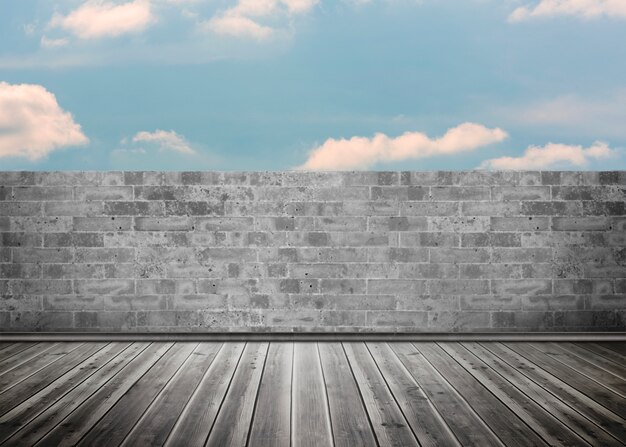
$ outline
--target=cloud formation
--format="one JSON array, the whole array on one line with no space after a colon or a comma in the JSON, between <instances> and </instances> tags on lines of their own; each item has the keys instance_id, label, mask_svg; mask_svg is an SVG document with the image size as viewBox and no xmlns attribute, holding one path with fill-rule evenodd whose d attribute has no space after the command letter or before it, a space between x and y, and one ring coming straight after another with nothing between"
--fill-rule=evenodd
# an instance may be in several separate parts
<instances>
[{"instance_id":1,"label":"cloud formation","mask_svg":"<svg viewBox=\"0 0 626 447\"><path fill-rule=\"evenodd\" d=\"M585 18L593 18L605 16L626 19L626 1L622 0L541 0L534 6L524 6L516 9L509 15L509 21L516 22L537 18L559 16L577 16Z\"/></svg>"},{"instance_id":2,"label":"cloud formation","mask_svg":"<svg viewBox=\"0 0 626 447\"><path fill-rule=\"evenodd\" d=\"M239 0L235 6L220 13L201 24L202 28L213 32L217 34L243 38L252 38L258 40L263 40L273 35L277 29L260 23L258 19L269 18L275 16L285 16L290 17L308 12L317 4L318 0Z\"/></svg>"},{"instance_id":3,"label":"cloud formation","mask_svg":"<svg viewBox=\"0 0 626 447\"><path fill-rule=\"evenodd\" d=\"M166 131L157 129L156 131L152 132L142 131L137 133L132 139L133 143L144 142L153 143L162 151L172 151L187 154L194 154L195 152L185 138L173 131Z\"/></svg>"},{"instance_id":4,"label":"cloud formation","mask_svg":"<svg viewBox=\"0 0 626 447\"><path fill-rule=\"evenodd\" d=\"M608 158L616 154L616 151L612 149L604 142L596 142L587 148L581 146L558 144L550 143L542 147L536 146L529 146L521 157L503 157L487 160L482 163L480 167L484 169L505 170L525 170L544 169L558 167L585 167L590 161L595 160Z\"/></svg>"},{"instance_id":5,"label":"cloud formation","mask_svg":"<svg viewBox=\"0 0 626 447\"><path fill-rule=\"evenodd\" d=\"M355 136L349 139L328 139L321 145L310 151L307 161L296 169L307 170L335 170L366 169L380 162L390 162L429 157L439 155L448 155L473 150L480 147L499 142L507 138L507 133L499 128L490 129L476 123L465 123L450 129L440 138L432 139L422 132L407 132L400 136L393 138L381 133L377 133L371 138Z\"/></svg>"},{"instance_id":6,"label":"cloud formation","mask_svg":"<svg viewBox=\"0 0 626 447\"><path fill-rule=\"evenodd\" d=\"M52 151L69 146L83 145L89 141L71 115L60 108L55 96L40 85L22 84L13 85L5 82L0 82L0 157L23 157L33 160L40 159Z\"/></svg>"},{"instance_id":7,"label":"cloud formation","mask_svg":"<svg viewBox=\"0 0 626 447\"><path fill-rule=\"evenodd\" d=\"M49 28L60 28L72 34L81 39L96 39L106 37L114 37L129 33L133 33L142 31L155 21L149 0L134 0L126 3L118 4L103 0L89 0L65 16L58 14L54 15L48 25Z\"/></svg>"}]
</instances>

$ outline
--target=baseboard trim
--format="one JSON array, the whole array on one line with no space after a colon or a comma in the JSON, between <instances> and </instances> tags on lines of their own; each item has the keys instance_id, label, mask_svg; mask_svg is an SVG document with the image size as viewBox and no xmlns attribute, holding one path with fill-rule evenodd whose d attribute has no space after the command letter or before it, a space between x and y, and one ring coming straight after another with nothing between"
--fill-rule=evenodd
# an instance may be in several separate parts
<instances>
[{"instance_id":1,"label":"baseboard trim","mask_svg":"<svg viewBox=\"0 0 626 447\"><path fill-rule=\"evenodd\" d=\"M556 342L581 341L601 342L605 341L626 342L626 332L594 332L544 333L540 332L526 333L318 333L310 332L288 333L260 333L256 332L210 333L94 333L26 332L10 333L0 333L0 342L20 342L24 341L41 342L82 341L86 342L107 341L212 341L252 341L297 342L378 341L459 341L463 342L480 341L496 341L505 342L528 341L552 341Z\"/></svg>"}]
</instances>

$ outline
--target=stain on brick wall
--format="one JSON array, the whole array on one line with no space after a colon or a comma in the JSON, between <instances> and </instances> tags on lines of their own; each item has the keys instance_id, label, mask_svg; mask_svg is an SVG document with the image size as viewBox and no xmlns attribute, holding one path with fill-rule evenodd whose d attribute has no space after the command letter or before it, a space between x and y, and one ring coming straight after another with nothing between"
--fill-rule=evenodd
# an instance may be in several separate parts
<instances>
[{"instance_id":1,"label":"stain on brick wall","mask_svg":"<svg viewBox=\"0 0 626 447\"><path fill-rule=\"evenodd\" d=\"M4 331L450 331L604 331L626 329L626 172L459 172L0 172L0 328Z\"/></svg>"}]
</instances>

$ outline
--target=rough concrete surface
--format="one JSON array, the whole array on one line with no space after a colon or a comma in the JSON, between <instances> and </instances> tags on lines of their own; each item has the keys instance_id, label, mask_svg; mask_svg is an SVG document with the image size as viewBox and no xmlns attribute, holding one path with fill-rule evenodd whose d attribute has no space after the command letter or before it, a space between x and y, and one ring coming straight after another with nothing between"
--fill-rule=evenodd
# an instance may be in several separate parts
<instances>
[{"instance_id":1,"label":"rough concrete surface","mask_svg":"<svg viewBox=\"0 0 626 447\"><path fill-rule=\"evenodd\" d=\"M287 172L0 172L0 328L4 331L397 331L439 332L510 331L623 331L626 326L626 172Z\"/></svg>"}]
</instances>

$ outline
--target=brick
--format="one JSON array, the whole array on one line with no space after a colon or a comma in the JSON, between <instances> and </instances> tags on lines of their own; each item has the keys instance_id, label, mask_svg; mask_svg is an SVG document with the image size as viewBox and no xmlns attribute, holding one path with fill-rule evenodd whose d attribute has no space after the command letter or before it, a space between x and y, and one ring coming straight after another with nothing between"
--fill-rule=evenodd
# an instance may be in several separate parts
<instances>
[{"instance_id":1,"label":"brick","mask_svg":"<svg viewBox=\"0 0 626 447\"><path fill-rule=\"evenodd\" d=\"M111 201L116 201L133 200L133 190L132 186L78 186L74 188L75 200L84 201L102 200Z\"/></svg>"},{"instance_id":2,"label":"brick","mask_svg":"<svg viewBox=\"0 0 626 447\"><path fill-rule=\"evenodd\" d=\"M45 295L49 294L58 295L72 294L72 281L64 279L62 280L36 279L18 279L10 281L10 287L13 294L22 295Z\"/></svg>"},{"instance_id":3,"label":"brick","mask_svg":"<svg viewBox=\"0 0 626 447\"><path fill-rule=\"evenodd\" d=\"M444 216L457 215L459 212L459 203L455 202L446 202L448 201L435 202L403 201L400 205L400 215L405 216Z\"/></svg>"},{"instance_id":4,"label":"brick","mask_svg":"<svg viewBox=\"0 0 626 447\"><path fill-rule=\"evenodd\" d=\"M471 311L455 312L437 311L437 312L428 312L428 327L437 331L446 331L457 330L464 331L481 329L482 328L490 328L490 312L475 312Z\"/></svg>"},{"instance_id":5,"label":"brick","mask_svg":"<svg viewBox=\"0 0 626 447\"><path fill-rule=\"evenodd\" d=\"M616 327L617 323L616 314L614 310L592 310L590 311L559 311L555 313L555 325L559 327L592 327L597 329Z\"/></svg>"},{"instance_id":6,"label":"brick","mask_svg":"<svg viewBox=\"0 0 626 447\"><path fill-rule=\"evenodd\" d=\"M609 216L616 215L622 216L626 214L626 201L611 201L607 202L587 201L582 201L582 215L586 216L603 215Z\"/></svg>"},{"instance_id":7,"label":"brick","mask_svg":"<svg viewBox=\"0 0 626 447\"><path fill-rule=\"evenodd\" d=\"M370 198L373 200L389 200L416 201L429 200L430 189L428 187L406 186L373 186L371 189L371 194Z\"/></svg>"},{"instance_id":8,"label":"brick","mask_svg":"<svg viewBox=\"0 0 626 447\"><path fill-rule=\"evenodd\" d=\"M554 316L552 312L530 311L514 311L512 312L506 311L500 312L493 312L491 316L493 328L502 328L518 330L527 329L535 330L550 329L554 327Z\"/></svg>"},{"instance_id":9,"label":"brick","mask_svg":"<svg viewBox=\"0 0 626 447\"><path fill-rule=\"evenodd\" d=\"M12 187L13 196L13 200L18 201L37 201L60 200L73 200L73 189L70 187L60 186L54 187L20 186Z\"/></svg>"},{"instance_id":10,"label":"brick","mask_svg":"<svg viewBox=\"0 0 626 447\"><path fill-rule=\"evenodd\" d=\"M53 201L51 202L44 202L44 215L49 216L79 216L90 217L103 215L103 202L84 202L62 201L59 202Z\"/></svg>"},{"instance_id":11,"label":"brick","mask_svg":"<svg viewBox=\"0 0 626 447\"><path fill-rule=\"evenodd\" d=\"M459 278L459 266L452 264L402 264L398 266L399 274L399 278L404 279L440 279Z\"/></svg>"},{"instance_id":12,"label":"brick","mask_svg":"<svg viewBox=\"0 0 626 447\"><path fill-rule=\"evenodd\" d=\"M179 231L190 230L194 227L191 219L187 217L137 217L135 220L134 229L138 231Z\"/></svg>"},{"instance_id":13,"label":"brick","mask_svg":"<svg viewBox=\"0 0 626 447\"><path fill-rule=\"evenodd\" d=\"M135 249L131 248L76 248L75 253L75 262L84 263L97 263L101 264L108 263L124 263L133 262L135 258Z\"/></svg>"},{"instance_id":14,"label":"brick","mask_svg":"<svg viewBox=\"0 0 626 447\"><path fill-rule=\"evenodd\" d=\"M366 291L366 280L356 279L321 279L319 282L319 289L320 293L345 294L364 294Z\"/></svg>"},{"instance_id":15,"label":"brick","mask_svg":"<svg viewBox=\"0 0 626 447\"><path fill-rule=\"evenodd\" d=\"M406 326L415 328L426 327L428 315L427 312L419 311L368 311L366 317L366 322L368 326Z\"/></svg>"},{"instance_id":16,"label":"brick","mask_svg":"<svg viewBox=\"0 0 626 447\"><path fill-rule=\"evenodd\" d=\"M459 310L459 301L458 296L444 295L422 295L408 296L397 296L397 310L417 310L422 311L445 310Z\"/></svg>"},{"instance_id":17,"label":"brick","mask_svg":"<svg viewBox=\"0 0 626 447\"><path fill-rule=\"evenodd\" d=\"M64 311L104 310L103 298L100 296L82 296L58 295L59 296L51 295L47 295L43 297L43 310Z\"/></svg>"},{"instance_id":18,"label":"brick","mask_svg":"<svg viewBox=\"0 0 626 447\"><path fill-rule=\"evenodd\" d=\"M549 226L549 218L545 217L491 217L490 224L492 231L539 231L548 230Z\"/></svg>"},{"instance_id":19,"label":"brick","mask_svg":"<svg viewBox=\"0 0 626 447\"><path fill-rule=\"evenodd\" d=\"M552 293L552 281L548 279L523 279L519 280L515 279L508 279L504 280L494 279L491 282L492 293L499 295L513 294L514 295L548 295Z\"/></svg>"},{"instance_id":20,"label":"brick","mask_svg":"<svg viewBox=\"0 0 626 447\"><path fill-rule=\"evenodd\" d=\"M437 279L435 280L428 280L428 290L430 294L469 294L478 295L489 294L489 280L479 279L480 280L460 279Z\"/></svg>"},{"instance_id":21,"label":"brick","mask_svg":"<svg viewBox=\"0 0 626 447\"><path fill-rule=\"evenodd\" d=\"M514 279L521 279L523 274L521 265L497 264L461 264L459 267L459 277L462 279L489 279L493 278ZM445 265L452 265L450 264L442 264Z\"/></svg>"},{"instance_id":22,"label":"brick","mask_svg":"<svg viewBox=\"0 0 626 447\"><path fill-rule=\"evenodd\" d=\"M490 217L480 216L442 217L428 217L428 231L445 232L481 232L488 231L490 227Z\"/></svg>"},{"instance_id":23,"label":"brick","mask_svg":"<svg viewBox=\"0 0 626 447\"><path fill-rule=\"evenodd\" d=\"M5 186L35 185L35 172L29 171L0 171L0 185Z\"/></svg>"},{"instance_id":24,"label":"brick","mask_svg":"<svg viewBox=\"0 0 626 447\"><path fill-rule=\"evenodd\" d=\"M523 310L528 311L537 311L544 310L542 311L555 310L571 310L584 309L584 296L566 295L547 295L543 296L521 296Z\"/></svg>"},{"instance_id":25,"label":"brick","mask_svg":"<svg viewBox=\"0 0 626 447\"><path fill-rule=\"evenodd\" d=\"M417 216L403 217L394 216L392 217L368 217L368 230L373 231L426 231L428 228L428 220L424 217L415 217Z\"/></svg>"},{"instance_id":26,"label":"brick","mask_svg":"<svg viewBox=\"0 0 626 447\"><path fill-rule=\"evenodd\" d=\"M418 248L408 247L376 247L376 248L367 248L368 258L369 262L400 262L404 263L407 262L411 263L418 262L428 262L429 258L429 250L426 248L416 247Z\"/></svg>"},{"instance_id":27,"label":"brick","mask_svg":"<svg viewBox=\"0 0 626 447\"><path fill-rule=\"evenodd\" d=\"M455 247L459 245L460 236L452 232L419 232L417 233L401 233L399 243L401 247L412 247L416 246L423 247Z\"/></svg>"},{"instance_id":28,"label":"brick","mask_svg":"<svg viewBox=\"0 0 626 447\"><path fill-rule=\"evenodd\" d=\"M383 294L408 295L423 294L426 292L426 280L411 280L403 279L385 280L373 279L367 281L367 294Z\"/></svg>"},{"instance_id":29,"label":"brick","mask_svg":"<svg viewBox=\"0 0 626 447\"><path fill-rule=\"evenodd\" d=\"M0 233L0 247L41 247L43 238L41 234L31 233L18 232L16 233Z\"/></svg>"},{"instance_id":30,"label":"brick","mask_svg":"<svg viewBox=\"0 0 626 447\"><path fill-rule=\"evenodd\" d=\"M381 216L398 215L399 213L400 206L398 201L388 200L382 200L378 201L348 201L342 204L341 210L344 215L353 216Z\"/></svg>"},{"instance_id":31,"label":"brick","mask_svg":"<svg viewBox=\"0 0 626 447\"><path fill-rule=\"evenodd\" d=\"M605 217L556 217L552 219L552 230L559 231L598 231L607 229L609 225L609 220Z\"/></svg>"},{"instance_id":32,"label":"brick","mask_svg":"<svg viewBox=\"0 0 626 447\"><path fill-rule=\"evenodd\" d=\"M124 217L73 217L73 227L75 231L123 231L130 230L132 226L132 218Z\"/></svg>"},{"instance_id":33,"label":"brick","mask_svg":"<svg viewBox=\"0 0 626 447\"><path fill-rule=\"evenodd\" d=\"M37 332L40 331L56 331L73 328L73 312L32 311L17 311L11 313L10 328L18 330L24 330Z\"/></svg>"},{"instance_id":34,"label":"brick","mask_svg":"<svg viewBox=\"0 0 626 447\"><path fill-rule=\"evenodd\" d=\"M40 215L42 210L42 205L38 202L0 202L0 216L33 216Z\"/></svg>"},{"instance_id":35,"label":"brick","mask_svg":"<svg viewBox=\"0 0 626 447\"><path fill-rule=\"evenodd\" d=\"M524 215L561 216L580 216L582 213L582 202L568 201L554 201L550 202L540 201L534 202L521 202L521 214Z\"/></svg>"},{"instance_id":36,"label":"brick","mask_svg":"<svg viewBox=\"0 0 626 447\"><path fill-rule=\"evenodd\" d=\"M95 279L91 280L74 280L74 288L76 294L85 294L90 295L94 294L111 295L130 295L135 294L135 281L128 279Z\"/></svg>"},{"instance_id":37,"label":"brick","mask_svg":"<svg viewBox=\"0 0 626 447\"><path fill-rule=\"evenodd\" d=\"M50 279L105 279L105 273L104 266L100 265L80 264L43 264L43 278Z\"/></svg>"},{"instance_id":38,"label":"brick","mask_svg":"<svg viewBox=\"0 0 626 447\"><path fill-rule=\"evenodd\" d=\"M490 189L487 187L457 187L437 186L435 187L431 187L431 194L432 200L446 200L457 201L480 200L490 200Z\"/></svg>"},{"instance_id":39,"label":"brick","mask_svg":"<svg viewBox=\"0 0 626 447\"><path fill-rule=\"evenodd\" d=\"M550 200L550 187L546 186L505 186L501 187L492 187L492 201L519 201Z\"/></svg>"},{"instance_id":40,"label":"brick","mask_svg":"<svg viewBox=\"0 0 626 447\"><path fill-rule=\"evenodd\" d=\"M430 248L430 262L437 263L482 263L490 261L490 253L488 249L480 248Z\"/></svg>"},{"instance_id":41,"label":"brick","mask_svg":"<svg viewBox=\"0 0 626 447\"><path fill-rule=\"evenodd\" d=\"M73 250L69 248L13 248L13 262L20 263L65 263L73 261Z\"/></svg>"},{"instance_id":42,"label":"brick","mask_svg":"<svg viewBox=\"0 0 626 447\"><path fill-rule=\"evenodd\" d=\"M118 311L125 310L129 311L134 310L140 310L144 311L149 310L163 310L167 309L167 296L143 295L124 295L120 296L110 295L101 297L106 311Z\"/></svg>"},{"instance_id":43,"label":"brick","mask_svg":"<svg viewBox=\"0 0 626 447\"><path fill-rule=\"evenodd\" d=\"M314 229L318 231L366 231L368 228L367 217L354 217L336 216L334 217L316 217L314 220Z\"/></svg>"},{"instance_id":44,"label":"brick","mask_svg":"<svg viewBox=\"0 0 626 447\"><path fill-rule=\"evenodd\" d=\"M556 186L552 188L552 199L557 200L601 200L616 201L626 199L626 191L622 188L615 186L606 186L602 187L598 186Z\"/></svg>"},{"instance_id":45,"label":"brick","mask_svg":"<svg viewBox=\"0 0 626 447\"><path fill-rule=\"evenodd\" d=\"M70 217L54 217L50 216L48 217L14 217L10 218L10 230L14 232L39 232L43 233L52 232L67 232L72 230L72 222ZM0 222L0 232L2 229L2 225Z\"/></svg>"},{"instance_id":46,"label":"brick","mask_svg":"<svg viewBox=\"0 0 626 447\"><path fill-rule=\"evenodd\" d=\"M158 279L160 280L138 280L136 285L138 294L143 295L190 295L195 293L195 282L191 280Z\"/></svg>"},{"instance_id":47,"label":"brick","mask_svg":"<svg viewBox=\"0 0 626 447\"><path fill-rule=\"evenodd\" d=\"M32 279L41 277L41 266L36 264L0 264L0 278L7 279L11 278L18 279Z\"/></svg>"},{"instance_id":48,"label":"brick","mask_svg":"<svg viewBox=\"0 0 626 447\"><path fill-rule=\"evenodd\" d=\"M124 201L115 201L111 202L104 202L104 208L102 214L112 216L161 216L165 215L164 205L163 202L153 201L140 202Z\"/></svg>"},{"instance_id":49,"label":"brick","mask_svg":"<svg viewBox=\"0 0 626 447\"><path fill-rule=\"evenodd\" d=\"M43 235L43 245L46 247L104 247L104 235L101 233L49 233Z\"/></svg>"},{"instance_id":50,"label":"brick","mask_svg":"<svg viewBox=\"0 0 626 447\"><path fill-rule=\"evenodd\" d=\"M541 263L550 262L552 259L552 248L507 248L495 247L492 252L492 261L499 263Z\"/></svg>"},{"instance_id":51,"label":"brick","mask_svg":"<svg viewBox=\"0 0 626 447\"><path fill-rule=\"evenodd\" d=\"M460 297L460 306L461 310L488 310L492 311L503 310L522 310L522 297L513 295L509 296L470 295L464 295Z\"/></svg>"},{"instance_id":52,"label":"brick","mask_svg":"<svg viewBox=\"0 0 626 447\"><path fill-rule=\"evenodd\" d=\"M473 202L460 202L461 210L461 215L466 216L518 216L520 213L520 202L516 201L504 202L488 202L484 201L480 202Z\"/></svg>"},{"instance_id":53,"label":"brick","mask_svg":"<svg viewBox=\"0 0 626 447\"><path fill-rule=\"evenodd\" d=\"M225 214L225 205L223 201L218 202L196 201L165 201L164 204L165 215L170 216L182 216L186 215L191 216L220 216Z\"/></svg>"},{"instance_id":54,"label":"brick","mask_svg":"<svg viewBox=\"0 0 626 447\"><path fill-rule=\"evenodd\" d=\"M467 233L461 235L461 247L521 247L521 233L493 233L483 232L481 233Z\"/></svg>"}]
</instances>

